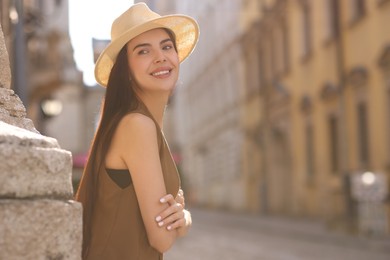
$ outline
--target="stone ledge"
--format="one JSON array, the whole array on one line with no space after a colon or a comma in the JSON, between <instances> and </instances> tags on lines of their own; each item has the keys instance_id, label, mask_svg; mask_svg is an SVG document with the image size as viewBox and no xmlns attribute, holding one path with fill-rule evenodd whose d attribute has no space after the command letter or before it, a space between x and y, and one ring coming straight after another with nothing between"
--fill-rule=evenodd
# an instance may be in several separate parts
<instances>
[{"instance_id":1,"label":"stone ledge","mask_svg":"<svg viewBox=\"0 0 390 260\"><path fill-rule=\"evenodd\" d=\"M0 160L2 163L0 165L0 198L31 198L44 197L62 199L70 199L73 195L73 191L71 179L72 169L72 162L71 153L65 150L60 149L58 143L55 139L47 137L1 122L0 123Z\"/></svg>"},{"instance_id":2,"label":"stone ledge","mask_svg":"<svg viewBox=\"0 0 390 260\"><path fill-rule=\"evenodd\" d=\"M0 121L2 121L8 124L25 129L35 133L39 133L35 128L31 119L25 118L20 118L8 116L10 115L6 113L2 113L6 110L0 107Z\"/></svg>"},{"instance_id":3,"label":"stone ledge","mask_svg":"<svg viewBox=\"0 0 390 260\"><path fill-rule=\"evenodd\" d=\"M49 259L74 260L81 259L82 220L82 209L81 204L73 201L41 200L0 200L0 239L0 259Z\"/></svg>"}]
</instances>

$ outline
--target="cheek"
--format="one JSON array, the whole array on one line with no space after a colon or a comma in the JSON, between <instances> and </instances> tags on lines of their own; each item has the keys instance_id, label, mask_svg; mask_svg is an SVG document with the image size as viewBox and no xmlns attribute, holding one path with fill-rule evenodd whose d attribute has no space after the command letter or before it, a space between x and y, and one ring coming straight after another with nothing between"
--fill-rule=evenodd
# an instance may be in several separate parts
<instances>
[{"instance_id":1,"label":"cheek","mask_svg":"<svg viewBox=\"0 0 390 260\"><path fill-rule=\"evenodd\" d=\"M130 75L134 75L132 76L136 78L139 76L143 69L144 68L142 63L138 61L132 60L134 59L129 59L129 71Z\"/></svg>"}]
</instances>

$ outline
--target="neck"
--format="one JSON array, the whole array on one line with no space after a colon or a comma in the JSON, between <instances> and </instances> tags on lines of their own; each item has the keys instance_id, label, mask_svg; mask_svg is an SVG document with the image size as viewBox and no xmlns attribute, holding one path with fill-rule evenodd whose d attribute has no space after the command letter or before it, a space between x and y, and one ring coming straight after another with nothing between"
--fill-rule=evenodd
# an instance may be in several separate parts
<instances>
[{"instance_id":1,"label":"neck","mask_svg":"<svg viewBox=\"0 0 390 260\"><path fill-rule=\"evenodd\" d=\"M154 96L146 96L140 95L139 97L148 109L151 114L158 124L161 130L163 128L164 113L168 101L168 97Z\"/></svg>"}]
</instances>

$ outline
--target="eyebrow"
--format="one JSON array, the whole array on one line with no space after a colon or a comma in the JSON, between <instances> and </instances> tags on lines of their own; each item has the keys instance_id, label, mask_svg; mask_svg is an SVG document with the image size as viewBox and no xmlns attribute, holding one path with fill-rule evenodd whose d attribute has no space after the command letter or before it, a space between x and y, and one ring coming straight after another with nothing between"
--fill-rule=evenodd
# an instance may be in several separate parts
<instances>
[{"instance_id":1,"label":"eyebrow","mask_svg":"<svg viewBox=\"0 0 390 260\"><path fill-rule=\"evenodd\" d=\"M150 46L152 45L149 43L142 43L137 45L136 45L133 50L134 52L135 50L136 49L141 47ZM161 46L163 44L170 41L173 42L170 38L169 38L162 40L160 43Z\"/></svg>"}]
</instances>

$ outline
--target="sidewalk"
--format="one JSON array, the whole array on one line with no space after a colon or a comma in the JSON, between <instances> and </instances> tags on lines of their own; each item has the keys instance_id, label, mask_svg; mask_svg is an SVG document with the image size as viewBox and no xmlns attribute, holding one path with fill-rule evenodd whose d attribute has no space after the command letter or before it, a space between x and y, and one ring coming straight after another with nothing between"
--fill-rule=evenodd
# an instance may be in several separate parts
<instances>
[{"instance_id":1,"label":"sidewalk","mask_svg":"<svg viewBox=\"0 0 390 260\"><path fill-rule=\"evenodd\" d=\"M314 242L330 244L336 244L340 246L370 250L371 251L378 251L385 252L390 254L390 235L379 237L356 236L331 230L326 228L325 224L311 220L291 219L291 218L275 216L267 216L221 211L210 210L198 208L192 208L191 211L195 224L198 219L200 222L206 221L211 224L226 225L234 229L245 229L275 236L287 237L292 239L297 238L307 240Z\"/></svg>"},{"instance_id":2,"label":"sidewalk","mask_svg":"<svg viewBox=\"0 0 390 260\"><path fill-rule=\"evenodd\" d=\"M165 254L165 260L220 260L309 260L344 260L348 259L359 260L390 260L390 237L375 238L359 237L328 230L324 225L318 222L307 220L246 214L197 208L190 208L193 220L193 225L188 235L177 241L171 250Z\"/></svg>"}]
</instances>

